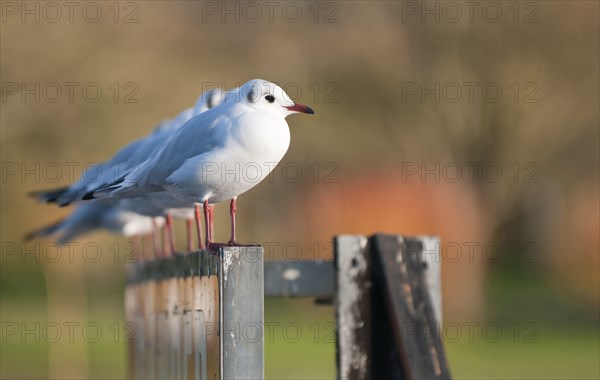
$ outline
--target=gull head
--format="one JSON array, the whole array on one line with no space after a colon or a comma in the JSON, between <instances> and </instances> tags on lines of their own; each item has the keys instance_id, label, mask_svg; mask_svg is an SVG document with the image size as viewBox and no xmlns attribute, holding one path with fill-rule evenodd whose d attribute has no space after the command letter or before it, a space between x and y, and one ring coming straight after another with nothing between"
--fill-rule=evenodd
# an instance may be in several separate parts
<instances>
[{"instance_id":1,"label":"gull head","mask_svg":"<svg viewBox=\"0 0 600 380\"><path fill-rule=\"evenodd\" d=\"M213 108L222 103L225 99L225 92L219 88L218 88L204 92L197 101L194 107L194 111L197 113L201 113L209 109Z\"/></svg>"},{"instance_id":2,"label":"gull head","mask_svg":"<svg viewBox=\"0 0 600 380\"><path fill-rule=\"evenodd\" d=\"M295 113L316 114L310 107L292 101L282 88L275 84L262 79L254 79L241 86L236 94L236 101L245 103L251 107L260 111L272 113L282 116L283 118Z\"/></svg>"}]
</instances>

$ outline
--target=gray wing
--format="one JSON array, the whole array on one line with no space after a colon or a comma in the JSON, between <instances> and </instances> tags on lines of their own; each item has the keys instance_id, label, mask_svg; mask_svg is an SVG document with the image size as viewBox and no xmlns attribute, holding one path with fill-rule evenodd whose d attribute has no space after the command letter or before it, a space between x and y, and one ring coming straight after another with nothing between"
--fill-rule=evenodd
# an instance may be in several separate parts
<instances>
[{"instance_id":1,"label":"gray wing","mask_svg":"<svg viewBox=\"0 0 600 380\"><path fill-rule=\"evenodd\" d=\"M65 188L47 191L41 191L33 192L32 195L45 202L56 202L63 206L65 206L89 193L113 183L117 181L129 173L137 169L139 165L153 155L173 132L194 116L223 102L222 96L216 96L211 92L205 92L198 99L194 108L188 108L181 112L172 119L164 121L157 126L152 134L134 141L118 151L108 160L102 163L86 169L79 180L73 184ZM221 95L222 90L218 89L214 93Z\"/></svg>"},{"instance_id":2,"label":"gray wing","mask_svg":"<svg viewBox=\"0 0 600 380\"><path fill-rule=\"evenodd\" d=\"M115 171L111 169L116 166L120 162L126 161L144 142L143 137L127 145L119 151L108 160L98 165L93 166L86 169L79 180L68 188L68 189L56 198L57 201L62 207L80 198L81 194L85 194L86 190L91 187L98 186L106 182L106 178L115 176Z\"/></svg>"},{"instance_id":3,"label":"gray wing","mask_svg":"<svg viewBox=\"0 0 600 380\"><path fill-rule=\"evenodd\" d=\"M110 185L120 180L129 174L138 170L141 164L159 150L164 142L171 136L182 123L184 118L189 116L189 110L186 110L173 120L173 122L167 121L158 126L151 135L140 139L128 145L121 151L107 162L100 168L102 171L101 176L94 180L86 182L69 191L68 196L65 201L71 202L80 199L87 194L92 193L97 190Z\"/></svg>"},{"instance_id":4,"label":"gray wing","mask_svg":"<svg viewBox=\"0 0 600 380\"><path fill-rule=\"evenodd\" d=\"M163 186L169 176L183 165L185 161L196 156L201 155L223 145L232 124L231 118L219 112L217 107L194 117L178 130L167 142L161 150L156 153L153 157L140 166L140 171L137 175L125 179L130 181L130 185L141 188L155 186Z\"/></svg>"}]
</instances>

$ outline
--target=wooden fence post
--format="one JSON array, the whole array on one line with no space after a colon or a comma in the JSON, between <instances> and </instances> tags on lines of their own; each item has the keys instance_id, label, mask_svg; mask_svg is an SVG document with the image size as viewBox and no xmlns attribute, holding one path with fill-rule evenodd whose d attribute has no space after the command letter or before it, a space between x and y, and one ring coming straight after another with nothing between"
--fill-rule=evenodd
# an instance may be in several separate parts
<instances>
[{"instance_id":1,"label":"wooden fence post","mask_svg":"<svg viewBox=\"0 0 600 380\"><path fill-rule=\"evenodd\" d=\"M372 379L371 350L371 333L372 329L371 310L371 272L367 238L363 236L340 236L335 239L336 265L336 306L335 310L337 323L337 348L336 352L338 367L338 379Z\"/></svg>"},{"instance_id":2,"label":"wooden fence post","mask_svg":"<svg viewBox=\"0 0 600 380\"><path fill-rule=\"evenodd\" d=\"M129 351L129 378L136 379L160 378L213 379L264 378L264 345L263 328L264 320L263 249L259 247L223 247L216 254L199 251L137 263L129 269L125 298Z\"/></svg>"},{"instance_id":3,"label":"wooden fence post","mask_svg":"<svg viewBox=\"0 0 600 380\"><path fill-rule=\"evenodd\" d=\"M337 271L336 317L338 326L337 359L339 379L389 378L393 379L450 378L440 331L441 309L439 240L433 237L423 237L405 238L393 235L375 235L368 239L363 236L340 236L335 238L335 248Z\"/></svg>"}]
</instances>

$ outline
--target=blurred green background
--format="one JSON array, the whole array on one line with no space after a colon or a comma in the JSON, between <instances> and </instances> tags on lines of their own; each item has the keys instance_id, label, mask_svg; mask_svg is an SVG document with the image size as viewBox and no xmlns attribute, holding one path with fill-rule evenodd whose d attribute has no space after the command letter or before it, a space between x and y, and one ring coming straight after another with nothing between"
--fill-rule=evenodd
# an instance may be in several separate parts
<instances>
[{"instance_id":1,"label":"blurred green background","mask_svg":"<svg viewBox=\"0 0 600 380\"><path fill-rule=\"evenodd\" d=\"M229 89L256 77L279 83L294 99L317 110L316 117L289 117L293 144L272 178L238 199L240 240L264 243L270 259L331 259L331 238L337 234L382 232L438 235L442 238L444 333L452 374L457 378L600 378L599 295L599 2L589 1L417 2L356 1L344 2L195 2L191 1L75 2L72 9L60 3L2 1L0 32L1 116L1 328L0 378L125 378L123 291L127 240L101 232L83 238L70 248L58 248L50 241L22 243L24 233L68 215L70 209L37 204L25 194L70 183L86 164L102 161L131 140L149 133L157 123L192 105L199 93L216 85ZM267 300L265 321L281 324L266 341L266 375L271 378L331 378L335 376L335 345L330 337L333 308L313 305L309 300ZM217 239L227 240L227 206L217 206ZM282 329L291 322L300 326L300 337L292 339ZM183 244L183 227L178 225L179 244Z\"/></svg>"}]
</instances>

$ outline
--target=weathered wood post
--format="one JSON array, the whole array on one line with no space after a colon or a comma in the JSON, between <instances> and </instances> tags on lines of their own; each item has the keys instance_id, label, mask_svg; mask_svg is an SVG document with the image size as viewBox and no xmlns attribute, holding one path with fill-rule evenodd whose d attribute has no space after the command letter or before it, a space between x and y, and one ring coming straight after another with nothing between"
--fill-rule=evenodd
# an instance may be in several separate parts
<instances>
[{"instance_id":1,"label":"weathered wood post","mask_svg":"<svg viewBox=\"0 0 600 380\"><path fill-rule=\"evenodd\" d=\"M417 237L409 238L393 235L375 235L370 238L363 236L340 236L335 239L336 275L337 362L339 379L366 379L386 378L391 379L450 378L440 331L441 313L441 304L439 239L432 237Z\"/></svg>"},{"instance_id":2,"label":"weathered wood post","mask_svg":"<svg viewBox=\"0 0 600 380\"><path fill-rule=\"evenodd\" d=\"M256 379L264 377L264 340L263 335L264 311L263 251L262 247L223 247L215 254L204 251L197 251L138 263L129 268L128 283L125 293L127 325L131 333L129 337L129 378L136 379L160 378L165 379Z\"/></svg>"}]
</instances>

